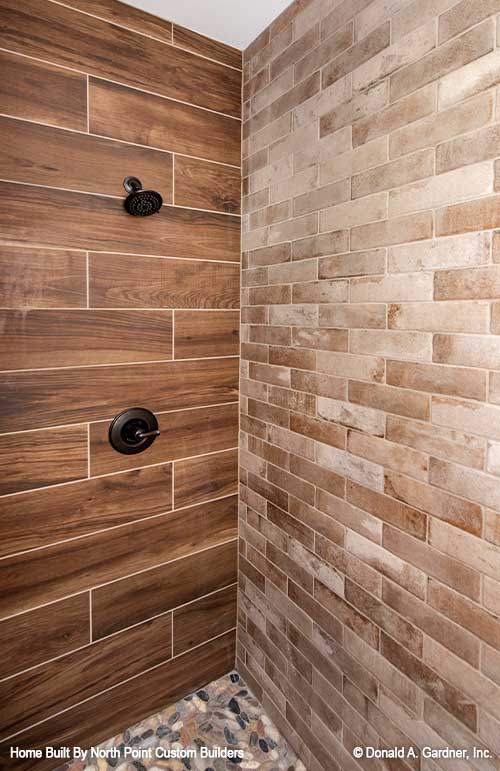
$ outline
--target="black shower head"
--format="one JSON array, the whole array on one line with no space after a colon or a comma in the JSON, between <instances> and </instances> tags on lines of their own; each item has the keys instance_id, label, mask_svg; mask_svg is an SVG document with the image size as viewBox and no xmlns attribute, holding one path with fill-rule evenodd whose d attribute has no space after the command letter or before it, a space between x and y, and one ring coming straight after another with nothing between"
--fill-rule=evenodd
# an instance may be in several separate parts
<instances>
[{"instance_id":1,"label":"black shower head","mask_svg":"<svg viewBox=\"0 0 500 771\"><path fill-rule=\"evenodd\" d=\"M125 189L129 194L124 202L124 206L127 212L132 215L142 217L149 216L158 212L163 203L162 197L158 192L150 190L143 190L140 180L133 176L129 176L125 178L123 185Z\"/></svg>"}]
</instances>

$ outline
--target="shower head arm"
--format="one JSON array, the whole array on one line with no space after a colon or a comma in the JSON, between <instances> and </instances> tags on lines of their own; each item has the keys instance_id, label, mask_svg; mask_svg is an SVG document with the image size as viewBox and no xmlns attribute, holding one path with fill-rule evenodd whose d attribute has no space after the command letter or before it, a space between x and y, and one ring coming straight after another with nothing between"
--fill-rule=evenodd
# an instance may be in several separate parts
<instances>
[{"instance_id":1,"label":"shower head arm","mask_svg":"<svg viewBox=\"0 0 500 771\"><path fill-rule=\"evenodd\" d=\"M132 176L127 176L123 182L123 186L126 192L129 193L137 192L142 190L142 184L140 180L136 177Z\"/></svg>"}]
</instances>

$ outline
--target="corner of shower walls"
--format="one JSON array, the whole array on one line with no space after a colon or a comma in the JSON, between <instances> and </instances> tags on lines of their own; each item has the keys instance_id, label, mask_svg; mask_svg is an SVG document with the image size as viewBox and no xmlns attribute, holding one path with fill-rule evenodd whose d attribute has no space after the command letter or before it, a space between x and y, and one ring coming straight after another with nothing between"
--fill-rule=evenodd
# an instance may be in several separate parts
<instances>
[{"instance_id":1,"label":"corner of shower walls","mask_svg":"<svg viewBox=\"0 0 500 771\"><path fill-rule=\"evenodd\" d=\"M119 2L27 0L21 4L7 0L0 5L1 103L0 309L2 332L0 343L0 680L1 708L0 750L4 758L12 747L93 746L233 669L235 656L237 557L238 418L241 136L241 52ZM162 434L140 455L119 454L108 443L109 422L126 408L139 406L154 412ZM151 217L132 217L124 210L123 180L131 174L162 195L163 207ZM53 767L53 760L36 760L37 771ZM15 769L33 768L33 762L17 760Z\"/></svg>"},{"instance_id":2,"label":"corner of shower walls","mask_svg":"<svg viewBox=\"0 0 500 771\"><path fill-rule=\"evenodd\" d=\"M353 754L355 747L458 746L492 753L491 768L496 768L500 754L500 472L497 460L500 437L499 319L500 279L499 21L500 4L458 0L297 0L246 49L243 68L243 249L242 270L240 520L238 666L266 710L310 770L361 769ZM422 769L445 767L445 760L422 761ZM408 770L414 763L406 758L397 766Z\"/></svg>"}]
</instances>

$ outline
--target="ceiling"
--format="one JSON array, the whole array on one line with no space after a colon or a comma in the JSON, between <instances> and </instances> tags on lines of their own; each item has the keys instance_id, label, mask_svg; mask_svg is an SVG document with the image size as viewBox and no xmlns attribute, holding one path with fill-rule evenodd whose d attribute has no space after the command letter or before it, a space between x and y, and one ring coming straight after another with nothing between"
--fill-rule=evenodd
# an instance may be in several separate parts
<instances>
[{"instance_id":1,"label":"ceiling","mask_svg":"<svg viewBox=\"0 0 500 771\"><path fill-rule=\"evenodd\" d=\"M245 49L268 25L272 21L290 4L291 0L126 0L127 3L162 18L173 22L240 49Z\"/></svg>"}]
</instances>

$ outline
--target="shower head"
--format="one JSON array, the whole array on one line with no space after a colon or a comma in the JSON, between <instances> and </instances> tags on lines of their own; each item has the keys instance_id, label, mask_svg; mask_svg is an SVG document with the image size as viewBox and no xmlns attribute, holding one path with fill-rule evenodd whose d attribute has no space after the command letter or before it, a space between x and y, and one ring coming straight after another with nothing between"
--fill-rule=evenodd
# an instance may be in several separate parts
<instances>
[{"instance_id":1,"label":"shower head","mask_svg":"<svg viewBox=\"0 0 500 771\"><path fill-rule=\"evenodd\" d=\"M143 190L141 181L134 176L129 176L124 179L123 185L128 195L124 202L124 206L127 212L132 215L142 217L149 216L158 212L163 203L162 197L158 192L150 190Z\"/></svg>"}]
</instances>

